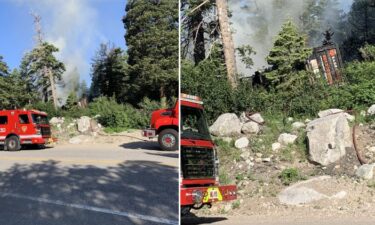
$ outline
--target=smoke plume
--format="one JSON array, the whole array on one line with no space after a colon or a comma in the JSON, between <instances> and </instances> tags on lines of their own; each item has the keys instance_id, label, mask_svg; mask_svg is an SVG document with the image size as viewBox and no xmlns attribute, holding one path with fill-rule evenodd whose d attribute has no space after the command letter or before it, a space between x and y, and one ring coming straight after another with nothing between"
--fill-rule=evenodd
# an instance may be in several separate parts
<instances>
[{"instance_id":1,"label":"smoke plume","mask_svg":"<svg viewBox=\"0 0 375 225\"><path fill-rule=\"evenodd\" d=\"M239 57L237 57L237 62L238 70L243 76L251 76L255 71L264 69L268 66L265 59L273 45L274 38L280 30L282 25L286 20L290 19L298 26L300 25L301 21L300 17L305 9L307 0L229 0L229 9L232 13L231 21L234 34L233 37L235 47L239 47L243 45L251 45L257 53L253 57L254 65L252 69L247 69L241 61ZM328 11L324 13L326 20L326 24L335 25L332 21L332 17ZM345 0L345 3L350 4L351 0Z\"/></svg>"},{"instance_id":2,"label":"smoke plume","mask_svg":"<svg viewBox=\"0 0 375 225\"><path fill-rule=\"evenodd\" d=\"M97 15L95 9L89 4L90 0L15 0L18 4L25 5L42 17L42 28L45 40L55 45L60 50L55 57L63 61L66 67L66 71L63 75L64 86L58 89L58 97L64 102L69 92L75 90L78 82L84 76L89 74L90 70L89 60L87 60L86 53L91 50L95 46L94 39L101 35L97 33L96 25ZM32 20L31 15L29 20Z\"/></svg>"}]
</instances>

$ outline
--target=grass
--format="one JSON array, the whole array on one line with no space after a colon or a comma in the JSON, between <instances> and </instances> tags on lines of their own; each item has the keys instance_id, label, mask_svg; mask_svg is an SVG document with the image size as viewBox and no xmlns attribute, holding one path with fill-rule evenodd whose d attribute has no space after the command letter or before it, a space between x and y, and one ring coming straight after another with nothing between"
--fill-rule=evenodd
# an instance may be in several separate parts
<instances>
[{"instance_id":1,"label":"grass","mask_svg":"<svg viewBox=\"0 0 375 225\"><path fill-rule=\"evenodd\" d=\"M232 205L232 209L236 209L240 207L240 202L241 201L237 200L233 202Z\"/></svg>"},{"instance_id":2,"label":"grass","mask_svg":"<svg viewBox=\"0 0 375 225\"><path fill-rule=\"evenodd\" d=\"M105 127L104 130L105 133L111 134L118 133L122 132L130 130L129 129L129 128L113 127Z\"/></svg>"},{"instance_id":3,"label":"grass","mask_svg":"<svg viewBox=\"0 0 375 225\"><path fill-rule=\"evenodd\" d=\"M282 171L279 177L281 181L284 185L290 185L292 183L296 182L300 180L305 180L305 179L300 173L297 168L287 168Z\"/></svg>"}]
</instances>

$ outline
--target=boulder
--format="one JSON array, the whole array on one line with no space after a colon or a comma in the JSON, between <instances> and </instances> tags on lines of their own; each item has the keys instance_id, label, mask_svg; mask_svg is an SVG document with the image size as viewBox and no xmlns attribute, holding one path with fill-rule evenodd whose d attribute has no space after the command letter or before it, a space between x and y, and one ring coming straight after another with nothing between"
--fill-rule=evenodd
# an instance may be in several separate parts
<instances>
[{"instance_id":1,"label":"boulder","mask_svg":"<svg viewBox=\"0 0 375 225\"><path fill-rule=\"evenodd\" d=\"M243 137L235 141L235 147L239 149L240 149L248 147L249 143L249 141L247 137Z\"/></svg>"},{"instance_id":2,"label":"boulder","mask_svg":"<svg viewBox=\"0 0 375 225\"><path fill-rule=\"evenodd\" d=\"M282 145L294 144L298 137L298 136L291 134L286 133L282 133L282 135L281 133L278 139L278 142Z\"/></svg>"},{"instance_id":3,"label":"boulder","mask_svg":"<svg viewBox=\"0 0 375 225\"><path fill-rule=\"evenodd\" d=\"M98 132L100 131L102 127L101 124L99 124L96 120L92 119L90 121L90 128L92 132Z\"/></svg>"},{"instance_id":4,"label":"boulder","mask_svg":"<svg viewBox=\"0 0 375 225\"><path fill-rule=\"evenodd\" d=\"M251 120L260 124L264 123L265 122L260 113L256 113L250 116L250 118Z\"/></svg>"},{"instance_id":5,"label":"boulder","mask_svg":"<svg viewBox=\"0 0 375 225\"><path fill-rule=\"evenodd\" d=\"M272 146L272 151L276 151L280 150L282 146L281 145L280 143L276 142L277 143L273 143Z\"/></svg>"},{"instance_id":6,"label":"boulder","mask_svg":"<svg viewBox=\"0 0 375 225\"><path fill-rule=\"evenodd\" d=\"M77 120L77 128L79 132L84 133L89 132L91 127L91 118L86 116L83 116Z\"/></svg>"},{"instance_id":7,"label":"boulder","mask_svg":"<svg viewBox=\"0 0 375 225\"><path fill-rule=\"evenodd\" d=\"M346 154L346 148L352 148L353 145L350 127L345 115L340 113L341 114L337 114L331 115L314 120L308 124L306 129L307 133L309 152L310 160L325 166L337 161Z\"/></svg>"},{"instance_id":8,"label":"boulder","mask_svg":"<svg viewBox=\"0 0 375 225\"><path fill-rule=\"evenodd\" d=\"M215 136L222 136L220 137L227 136L233 136L240 135L241 133L242 124L236 114L232 113L226 113L221 115L220 115L214 123L209 129L211 134Z\"/></svg>"},{"instance_id":9,"label":"boulder","mask_svg":"<svg viewBox=\"0 0 375 225\"><path fill-rule=\"evenodd\" d=\"M246 123L242 126L241 131L243 132L241 133L248 134L255 134L259 133L260 129L260 127L258 123L251 121Z\"/></svg>"},{"instance_id":10,"label":"boulder","mask_svg":"<svg viewBox=\"0 0 375 225\"><path fill-rule=\"evenodd\" d=\"M375 104L374 104L367 110L367 114L370 115L375 115Z\"/></svg>"},{"instance_id":11,"label":"boulder","mask_svg":"<svg viewBox=\"0 0 375 225\"><path fill-rule=\"evenodd\" d=\"M305 127L307 126L303 123L301 122L294 122L292 125L292 129L294 130L298 130Z\"/></svg>"},{"instance_id":12,"label":"boulder","mask_svg":"<svg viewBox=\"0 0 375 225\"><path fill-rule=\"evenodd\" d=\"M324 199L341 199L343 198L348 194L344 191L340 191L335 194L331 195L324 193L325 189L323 188L318 188L315 186L323 186L327 182L328 186L334 182L325 181L332 178L328 176L320 176L322 177L317 177L306 181L302 181L295 184L287 188L280 192L278 196L279 201L283 204L290 205L300 205L307 204Z\"/></svg>"},{"instance_id":13,"label":"boulder","mask_svg":"<svg viewBox=\"0 0 375 225\"><path fill-rule=\"evenodd\" d=\"M365 164L361 166L357 169L356 174L357 177L367 180L369 180L373 178L373 170L375 165L373 164Z\"/></svg>"},{"instance_id":14,"label":"boulder","mask_svg":"<svg viewBox=\"0 0 375 225\"><path fill-rule=\"evenodd\" d=\"M341 112L343 113L348 121L353 122L355 119L355 117L347 113L340 109L328 109L326 110L320 111L318 114L319 118L322 118L330 115L335 114L335 115L340 113Z\"/></svg>"}]
</instances>

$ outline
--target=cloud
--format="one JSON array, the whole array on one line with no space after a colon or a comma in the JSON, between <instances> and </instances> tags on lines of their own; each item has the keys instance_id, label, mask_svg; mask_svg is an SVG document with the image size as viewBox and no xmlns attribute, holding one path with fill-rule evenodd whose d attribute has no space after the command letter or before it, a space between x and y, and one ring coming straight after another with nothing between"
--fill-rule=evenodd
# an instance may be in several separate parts
<instances>
[{"instance_id":1,"label":"cloud","mask_svg":"<svg viewBox=\"0 0 375 225\"><path fill-rule=\"evenodd\" d=\"M90 59L88 59L88 52L92 52L96 48L97 40L102 40L103 38L99 32L97 26L98 15L90 0L15 0L16 3L28 7L42 17L42 27L45 39L59 48L59 52L56 56L65 63L66 71L63 76L66 86L58 91L59 97L64 101L69 93L73 89L76 82L70 82L81 79L89 74L90 70ZM80 78L75 76L81 76Z\"/></svg>"}]
</instances>

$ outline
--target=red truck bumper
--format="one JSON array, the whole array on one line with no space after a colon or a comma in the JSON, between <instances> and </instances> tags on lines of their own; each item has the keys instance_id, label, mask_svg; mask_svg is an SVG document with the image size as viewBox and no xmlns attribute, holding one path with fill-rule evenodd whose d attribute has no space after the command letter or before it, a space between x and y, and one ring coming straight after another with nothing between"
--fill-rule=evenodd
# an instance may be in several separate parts
<instances>
[{"instance_id":1,"label":"red truck bumper","mask_svg":"<svg viewBox=\"0 0 375 225\"><path fill-rule=\"evenodd\" d=\"M151 128L147 128L143 130L142 131L142 136L145 137L152 138L156 137L156 130Z\"/></svg>"},{"instance_id":2,"label":"red truck bumper","mask_svg":"<svg viewBox=\"0 0 375 225\"><path fill-rule=\"evenodd\" d=\"M21 144L42 144L40 145L46 144L50 144L57 141L57 138L45 137L34 137L30 138L21 138Z\"/></svg>"},{"instance_id":3,"label":"red truck bumper","mask_svg":"<svg viewBox=\"0 0 375 225\"><path fill-rule=\"evenodd\" d=\"M181 188L180 190L181 194L180 196L181 200L181 204L182 206L198 204L202 203L205 204L222 201L229 201L237 199L237 187L234 185L226 185L224 186L217 186L203 187L199 187Z\"/></svg>"}]
</instances>

